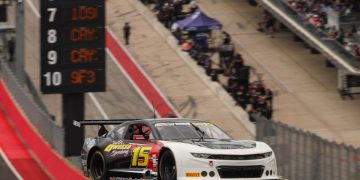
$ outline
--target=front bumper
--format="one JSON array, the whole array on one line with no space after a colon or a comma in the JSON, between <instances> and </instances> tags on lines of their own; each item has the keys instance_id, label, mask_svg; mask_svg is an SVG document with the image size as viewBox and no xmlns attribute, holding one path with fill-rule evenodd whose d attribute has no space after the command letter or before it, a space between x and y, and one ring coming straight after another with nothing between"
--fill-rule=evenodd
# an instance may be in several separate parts
<instances>
[{"instance_id":1,"label":"front bumper","mask_svg":"<svg viewBox=\"0 0 360 180\"><path fill-rule=\"evenodd\" d=\"M185 161L177 162L178 176L178 180L193 179L205 179L209 180L214 179L214 180L221 179L242 179L246 180L261 179L280 179L277 174L277 170L275 156L273 155L267 158L254 160L219 160L205 159L192 157L188 159L190 161Z\"/></svg>"}]
</instances>

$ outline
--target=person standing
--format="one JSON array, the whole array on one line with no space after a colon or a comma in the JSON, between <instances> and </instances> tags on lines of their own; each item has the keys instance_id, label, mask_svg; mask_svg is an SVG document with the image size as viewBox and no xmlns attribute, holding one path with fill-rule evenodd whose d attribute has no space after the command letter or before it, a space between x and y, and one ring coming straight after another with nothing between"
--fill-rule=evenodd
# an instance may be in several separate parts
<instances>
[{"instance_id":1,"label":"person standing","mask_svg":"<svg viewBox=\"0 0 360 180\"><path fill-rule=\"evenodd\" d=\"M8 41L8 46L9 60L11 63L14 59L15 51L15 39L14 37L10 37L12 38Z\"/></svg>"},{"instance_id":2,"label":"person standing","mask_svg":"<svg viewBox=\"0 0 360 180\"><path fill-rule=\"evenodd\" d=\"M174 0L174 9L175 19L176 21L181 20L183 8L183 4L182 0Z\"/></svg>"},{"instance_id":3,"label":"person standing","mask_svg":"<svg viewBox=\"0 0 360 180\"><path fill-rule=\"evenodd\" d=\"M270 120L272 118L273 110L273 93L271 89L270 88L266 88L265 91L265 95L267 99L268 103L268 110L267 116Z\"/></svg>"},{"instance_id":4,"label":"person standing","mask_svg":"<svg viewBox=\"0 0 360 180\"><path fill-rule=\"evenodd\" d=\"M274 28L276 21L276 19L270 14L268 14L268 18L265 23L265 29L264 29L266 34L270 36L269 37L273 38L274 36L273 37Z\"/></svg>"},{"instance_id":5,"label":"person standing","mask_svg":"<svg viewBox=\"0 0 360 180\"><path fill-rule=\"evenodd\" d=\"M232 62L230 66L231 72L231 74L237 75L241 73L241 70L244 66L244 61L240 53L236 53L235 57L234 55L234 60Z\"/></svg>"},{"instance_id":6,"label":"person standing","mask_svg":"<svg viewBox=\"0 0 360 180\"><path fill-rule=\"evenodd\" d=\"M190 13L192 14L193 13L199 8L197 4L196 0L191 0L190 5L191 8Z\"/></svg>"},{"instance_id":7,"label":"person standing","mask_svg":"<svg viewBox=\"0 0 360 180\"><path fill-rule=\"evenodd\" d=\"M225 31L223 31L223 36L224 36L223 40L223 44L225 45L229 45L231 42L231 36Z\"/></svg>"},{"instance_id":8,"label":"person standing","mask_svg":"<svg viewBox=\"0 0 360 180\"><path fill-rule=\"evenodd\" d=\"M124 36L126 45L129 45L129 41L131 29L129 22L126 22L123 28Z\"/></svg>"}]
</instances>

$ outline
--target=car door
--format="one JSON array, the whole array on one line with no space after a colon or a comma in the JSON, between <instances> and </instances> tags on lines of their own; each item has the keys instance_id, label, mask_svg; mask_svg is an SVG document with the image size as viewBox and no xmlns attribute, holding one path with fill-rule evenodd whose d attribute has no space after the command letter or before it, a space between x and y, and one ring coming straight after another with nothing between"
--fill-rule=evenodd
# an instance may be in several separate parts
<instances>
[{"instance_id":1,"label":"car door","mask_svg":"<svg viewBox=\"0 0 360 180\"><path fill-rule=\"evenodd\" d=\"M156 146L153 135L152 130L148 125L141 123L137 123L139 124L135 124L129 125L128 129L125 135L124 136L124 143L131 144L132 144L132 149L130 167L133 168L147 168L151 167L151 169L154 165L153 163L149 164L150 162L154 162L154 158L156 158L156 156L152 156L154 147L156 150Z\"/></svg>"}]
</instances>

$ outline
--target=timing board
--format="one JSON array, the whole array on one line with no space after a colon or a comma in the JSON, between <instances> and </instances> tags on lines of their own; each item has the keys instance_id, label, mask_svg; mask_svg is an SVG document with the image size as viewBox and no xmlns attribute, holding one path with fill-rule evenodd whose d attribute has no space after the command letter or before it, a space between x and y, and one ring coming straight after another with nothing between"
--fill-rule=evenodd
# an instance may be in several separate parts
<instances>
[{"instance_id":1,"label":"timing board","mask_svg":"<svg viewBox=\"0 0 360 180\"><path fill-rule=\"evenodd\" d=\"M105 0L41 0L41 47L40 45L41 53L41 90L44 94L61 93L65 94L72 93L94 92L105 91L106 83L105 66Z\"/></svg>"}]
</instances>

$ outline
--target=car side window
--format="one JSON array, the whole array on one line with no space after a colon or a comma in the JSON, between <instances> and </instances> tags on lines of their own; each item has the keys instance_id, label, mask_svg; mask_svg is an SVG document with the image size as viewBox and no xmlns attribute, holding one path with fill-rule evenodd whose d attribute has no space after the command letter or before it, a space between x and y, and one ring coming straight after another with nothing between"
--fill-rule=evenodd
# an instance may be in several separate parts
<instances>
[{"instance_id":1,"label":"car side window","mask_svg":"<svg viewBox=\"0 0 360 180\"><path fill-rule=\"evenodd\" d=\"M126 127L124 126L122 127L120 127L120 128L116 130L116 138L118 139L122 139L122 138L124 135Z\"/></svg>"},{"instance_id":2,"label":"car side window","mask_svg":"<svg viewBox=\"0 0 360 180\"><path fill-rule=\"evenodd\" d=\"M115 139L115 133L116 132L112 131L106 136L111 139Z\"/></svg>"},{"instance_id":3,"label":"car side window","mask_svg":"<svg viewBox=\"0 0 360 180\"><path fill-rule=\"evenodd\" d=\"M146 125L142 124L132 124L134 125L130 125L128 129L124 138L124 139L133 140L145 140L154 139L151 128Z\"/></svg>"},{"instance_id":4,"label":"car side window","mask_svg":"<svg viewBox=\"0 0 360 180\"><path fill-rule=\"evenodd\" d=\"M121 127L117 129L115 129L108 134L110 135L106 136L112 139L117 140L122 139L123 135L124 135L126 127L124 126L125 127Z\"/></svg>"},{"instance_id":5,"label":"car side window","mask_svg":"<svg viewBox=\"0 0 360 180\"><path fill-rule=\"evenodd\" d=\"M129 125L125 133L124 139L128 140L132 140L133 138L134 129L134 125Z\"/></svg>"}]
</instances>

